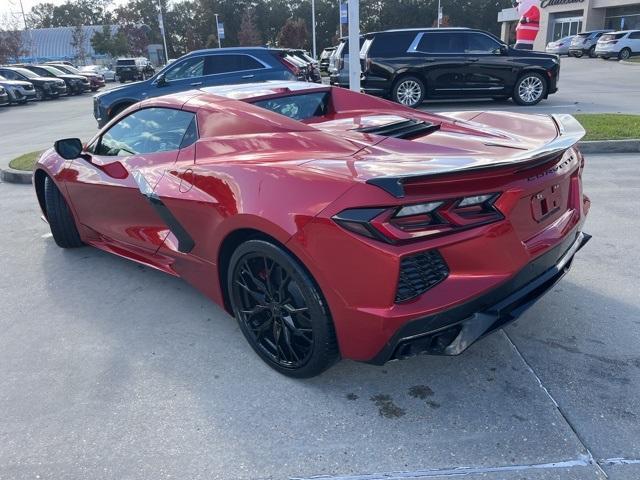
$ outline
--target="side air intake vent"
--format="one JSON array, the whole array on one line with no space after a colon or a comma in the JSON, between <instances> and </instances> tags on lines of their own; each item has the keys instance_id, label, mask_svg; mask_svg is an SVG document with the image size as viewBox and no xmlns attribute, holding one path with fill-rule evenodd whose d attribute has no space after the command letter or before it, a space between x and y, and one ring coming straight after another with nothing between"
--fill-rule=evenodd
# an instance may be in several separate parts
<instances>
[{"instance_id":1,"label":"side air intake vent","mask_svg":"<svg viewBox=\"0 0 640 480\"><path fill-rule=\"evenodd\" d=\"M426 134L436 131L440 128L440 124L435 124L420 120L408 119L381 125L356 129L357 132L367 133L396 138L404 139Z\"/></svg>"},{"instance_id":2,"label":"side air intake vent","mask_svg":"<svg viewBox=\"0 0 640 480\"><path fill-rule=\"evenodd\" d=\"M420 295L445 279L449 273L448 267L440 253L436 250L432 250L401 258L398 286L395 299L396 303L407 301Z\"/></svg>"}]
</instances>

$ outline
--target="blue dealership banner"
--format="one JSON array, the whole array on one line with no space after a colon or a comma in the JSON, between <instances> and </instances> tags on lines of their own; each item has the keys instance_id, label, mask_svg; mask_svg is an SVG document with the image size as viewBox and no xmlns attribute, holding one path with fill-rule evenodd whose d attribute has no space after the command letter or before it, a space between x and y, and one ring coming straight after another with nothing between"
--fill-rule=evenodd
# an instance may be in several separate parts
<instances>
[{"instance_id":1,"label":"blue dealership banner","mask_svg":"<svg viewBox=\"0 0 640 480\"><path fill-rule=\"evenodd\" d=\"M343 24L348 24L348 7L347 3L340 3L340 23Z\"/></svg>"}]
</instances>

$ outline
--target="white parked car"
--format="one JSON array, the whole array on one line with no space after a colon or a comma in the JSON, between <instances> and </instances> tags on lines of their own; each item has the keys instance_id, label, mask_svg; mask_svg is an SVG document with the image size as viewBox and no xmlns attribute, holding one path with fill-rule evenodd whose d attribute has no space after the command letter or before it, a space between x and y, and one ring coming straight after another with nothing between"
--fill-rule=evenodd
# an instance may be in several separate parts
<instances>
[{"instance_id":1,"label":"white parked car","mask_svg":"<svg viewBox=\"0 0 640 480\"><path fill-rule=\"evenodd\" d=\"M95 65L89 65L87 66L80 67L80 72L84 71L97 74L102 75L105 81L107 82L116 80L115 71L109 69L103 66Z\"/></svg>"},{"instance_id":2,"label":"white parked car","mask_svg":"<svg viewBox=\"0 0 640 480\"><path fill-rule=\"evenodd\" d=\"M568 36L548 43L546 47L546 53L561 55L569 55L569 49L574 35Z\"/></svg>"},{"instance_id":3,"label":"white parked car","mask_svg":"<svg viewBox=\"0 0 640 480\"><path fill-rule=\"evenodd\" d=\"M640 55L640 30L628 30L609 33L604 35L597 42L595 52L597 56L606 59L616 57L621 60L625 60L634 55Z\"/></svg>"}]
</instances>

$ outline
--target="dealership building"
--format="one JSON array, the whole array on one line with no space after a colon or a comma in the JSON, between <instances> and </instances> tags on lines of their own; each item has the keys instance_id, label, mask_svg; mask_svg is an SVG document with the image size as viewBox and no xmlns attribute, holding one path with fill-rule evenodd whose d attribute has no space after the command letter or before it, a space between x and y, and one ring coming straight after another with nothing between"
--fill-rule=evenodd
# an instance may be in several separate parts
<instances>
[{"instance_id":1,"label":"dealership building","mask_svg":"<svg viewBox=\"0 0 640 480\"><path fill-rule=\"evenodd\" d=\"M534 50L543 50L548 42L570 35L589 30L604 29L622 30L631 29L640 29L640 0L540 0L540 28L534 44ZM518 20L518 13L514 7L500 11L497 19L501 23L502 39L509 44L515 43L515 30Z\"/></svg>"}]
</instances>

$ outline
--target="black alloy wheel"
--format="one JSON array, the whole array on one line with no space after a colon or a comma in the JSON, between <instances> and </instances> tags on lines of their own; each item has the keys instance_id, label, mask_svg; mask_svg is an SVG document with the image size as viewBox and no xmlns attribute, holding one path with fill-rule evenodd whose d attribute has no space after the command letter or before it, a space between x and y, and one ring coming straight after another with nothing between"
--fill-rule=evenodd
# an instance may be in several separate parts
<instances>
[{"instance_id":1,"label":"black alloy wheel","mask_svg":"<svg viewBox=\"0 0 640 480\"><path fill-rule=\"evenodd\" d=\"M244 335L255 352L270 366L282 374L298 378L305 378L317 375L333 364L339 356L332 321L322 296L315 283L298 261L282 248L266 241L255 239L241 244L232 255L228 272L228 291L234 313Z\"/></svg>"}]
</instances>

